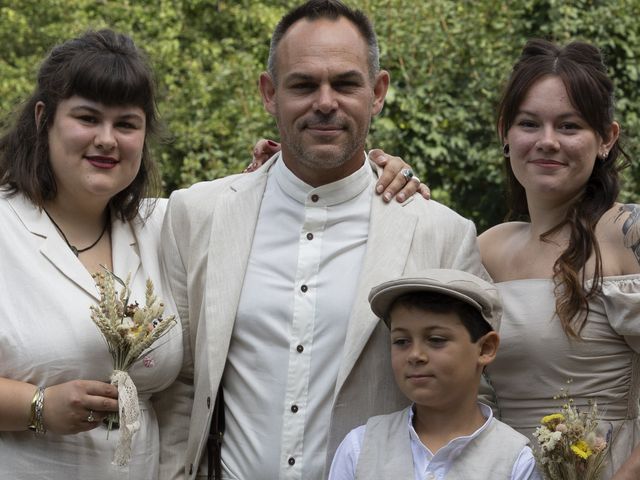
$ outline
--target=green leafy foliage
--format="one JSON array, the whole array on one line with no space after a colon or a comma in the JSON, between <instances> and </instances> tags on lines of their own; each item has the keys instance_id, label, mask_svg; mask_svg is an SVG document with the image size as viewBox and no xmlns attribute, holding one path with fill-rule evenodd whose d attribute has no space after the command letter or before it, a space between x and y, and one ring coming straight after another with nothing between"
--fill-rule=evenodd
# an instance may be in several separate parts
<instances>
[{"instance_id":1,"label":"green leafy foliage","mask_svg":"<svg viewBox=\"0 0 640 480\"><path fill-rule=\"evenodd\" d=\"M617 89L617 117L625 133L626 149L633 158L638 150L640 127L640 2L636 0L514 0L509 2L433 0L419 2L403 0L355 0L350 3L366 11L375 22L382 51L381 64L391 72L392 83L383 113L373 123L368 146L380 147L407 160L431 187L434 197L476 221L479 231L502 220L506 212L503 187L501 145L495 132L495 110L503 82L527 37L545 37L564 43L574 39L588 40L602 48ZM160 113L167 129L163 139L154 149L161 166L166 192L203 180L239 172L250 162L252 145L261 137L278 139L274 121L264 112L256 82L266 63L271 32L281 15L298 1L214 0L22 0L18 2L0 1L0 117L5 121L16 105L30 94L39 62L54 44L91 28L109 27L130 34L149 54L157 74ZM640 181L640 167L635 163L625 173L624 201L633 201Z\"/></svg>"}]
</instances>

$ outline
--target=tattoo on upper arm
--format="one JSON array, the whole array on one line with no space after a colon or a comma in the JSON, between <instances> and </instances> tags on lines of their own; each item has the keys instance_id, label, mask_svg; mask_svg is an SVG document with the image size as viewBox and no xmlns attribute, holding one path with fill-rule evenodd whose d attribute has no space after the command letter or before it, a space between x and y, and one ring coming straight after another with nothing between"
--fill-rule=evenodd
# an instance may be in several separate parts
<instances>
[{"instance_id":1,"label":"tattoo on upper arm","mask_svg":"<svg viewBox=\"0 0 640 480\"><path fill-rule=\"evenodd\" d=\"M629 212L629 215L622 226L624 246L631 249L640 265L640 206L635 204L627 204L622 206L621 206L616 217L616 222L625 212Z\"/></svg>"}]
</instances>

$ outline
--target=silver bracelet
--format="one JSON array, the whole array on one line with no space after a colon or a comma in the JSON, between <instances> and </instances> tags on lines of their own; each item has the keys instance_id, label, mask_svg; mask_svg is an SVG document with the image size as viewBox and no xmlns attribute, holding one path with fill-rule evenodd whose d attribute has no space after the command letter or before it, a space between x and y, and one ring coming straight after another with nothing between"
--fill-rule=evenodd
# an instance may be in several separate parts
<instances>
[{"instance_id":1,"label":"silver bracelet","mask_svg":"<svg viewBox=\"0 0 640 480\"><path fill-rule=\"evenodd\" d=\"M29 422L28 429L32 431L37 435L43 435L46 433L46 429L44 425L43 411L44 403L44 393L45 389L41 387L38 387L31 402L31 412Z\"/></svg>"}]
</instances>

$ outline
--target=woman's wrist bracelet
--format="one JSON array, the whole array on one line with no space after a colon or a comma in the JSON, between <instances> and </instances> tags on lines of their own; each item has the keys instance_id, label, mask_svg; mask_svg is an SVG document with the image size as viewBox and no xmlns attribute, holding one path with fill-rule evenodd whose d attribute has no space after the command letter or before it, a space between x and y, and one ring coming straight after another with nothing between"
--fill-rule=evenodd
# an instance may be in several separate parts
<instances>
[{"instance_id":1,"label":"woman's wrist bracelet","mask_svg":"<svg viewBox=\"0 0 640 480\"><path fill-rule=\"evenodd\" d=\"M38 387L31 402L31 410L28 429L32 431L37 435L43 435L46 433L46 429L44 425L43 411L44 403L44 388Z\"/></svg>"}]
</instances>

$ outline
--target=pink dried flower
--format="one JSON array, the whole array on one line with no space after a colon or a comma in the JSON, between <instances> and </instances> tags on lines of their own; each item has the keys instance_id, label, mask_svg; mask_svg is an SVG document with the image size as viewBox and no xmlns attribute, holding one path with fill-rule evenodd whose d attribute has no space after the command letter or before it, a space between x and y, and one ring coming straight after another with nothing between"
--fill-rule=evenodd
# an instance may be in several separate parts
<instances>
[{"instance_id":1,"label":"pink dried flower","mask_svg":"<svg viewBox=\"0 0 640 480\"><path fill-rule=\"evenodd\" d=\"M603 450L607 447L607 443L603 437L599 436L597 436L594 441L592 447L593 451L597 453Z\"/></svg>"},{"instance_id":2,"label":"pink dried flower","mask_svg":"<svg viewBox=\"0 0 640 480\"><path fill-rule=\"evenodd\" d=\"M145 356L143 359L143 365L147 368L151 368L155 366L155 360L151 357L149 356Z\"/></svg>"}]
</instances>

